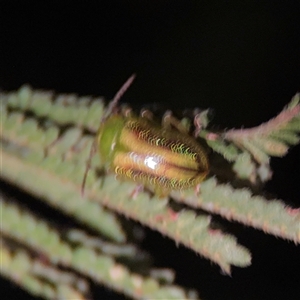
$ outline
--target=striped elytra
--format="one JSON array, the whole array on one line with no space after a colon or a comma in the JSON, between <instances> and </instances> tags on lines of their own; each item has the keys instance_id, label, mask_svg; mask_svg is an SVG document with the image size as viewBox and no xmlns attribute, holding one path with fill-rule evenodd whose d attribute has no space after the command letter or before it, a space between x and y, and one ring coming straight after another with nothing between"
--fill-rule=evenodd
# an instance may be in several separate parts
<instances>
[{"instance_id":1,"label":"striped elytra","mask_svg":"<svg viewBox=\"0 0 300 300\"><path fill-rule=\"evenodd\" d=\"M100 156L107 169L115 173L119 179L133 181L151 190L158 196L165 196L172 190L181 190L191 188L197 186L206 176L209 170L208 161L206 154L202 147L197 143L195 139L188 135L175 130L158 126L144 117L127 117L119 115L111 115L106 121L102 123L98 131L97 138L97 145Z\"/></svg>"}]
</instances>

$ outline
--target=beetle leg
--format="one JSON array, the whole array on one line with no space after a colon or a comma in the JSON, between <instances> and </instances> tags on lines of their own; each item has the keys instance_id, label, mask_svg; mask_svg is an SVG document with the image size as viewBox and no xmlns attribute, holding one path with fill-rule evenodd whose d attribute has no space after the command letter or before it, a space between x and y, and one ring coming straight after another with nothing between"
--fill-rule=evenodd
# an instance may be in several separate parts
<instances>
[{"instance_id":1,"label":"beetle leg","mask_svg":"<svg viewBox=\"0 0 300 300\"><path fill-rule=\"evenodd\" d=\"M183 126L181 122L175 117L173 116L171 111L169 110L167 111L166 111L162 119L162 126L166 128L170 128L172 126L176 128L179 132L184 133L188 133L188 132L187 128Z\"/></svg>"},{"instance_id":2,"label":"beetle leg","mask_svg":"<svg viewBox=\"0 0 300 300\"><path fill-rule=\"evenodd\" d=\"M97 150L97 148L96 139L94 139L93 143L92 143L88 159L86 164L86 168L84 174L83 181L82 179L81 191L81 195L83 198L84 194L84 190L87 177L89 171L91 166L91 162L92 158L95 154Z\"/></svg>"},{"instance_id":3,"label":"beetle leg","mask_svg":"<svg viewBox=\"0 0 300 300\"><path fill-rule=\"evenodd\" d=\"M200 192L201 183L200 185L200 183L196 185L195 188L195 196L199 196Z\"/></svg>"},{"instance_id":4,"label":"beetle leg","mask_svg":"<svg viewBox=\"0 0 300 300\"><path fill-rule=\"evenodd\" d=\"M208 109L206 110L195 109L194 114L194 123L195 127L194 136L197 138L199 135L202 129L207 127L210 118L211 110Z\"/></svg>"},{"instance_id":5,"label":"beetle leg","mask_svg":"<svg viewBox=\"0 0 300 300\"><path fill-rule=\"evenodd\" d=\"M140 184L136 186L130 194L130 197L134 200L137 198L138 194L144 190L144 189L143 185Z\"/></svg>"},{"instance_id":6,"label":"beetle leg","mask_svg":"<svg viewBox=\"0 0 300 300\"><path fill-rule=\"evenodd\" d=\"M195 127L194 136L197 138L199 135L203 127L203 125L201 121L201 118L200 113L196 113L194 119L194 123Z\"/></svg>"},{"instance_id":7,"label":"beetle leg","mask_svg":"<svg viewBox=\"0 0 300 300\"><path fill-rule=\"evenodd\" d=\"M128 116L128 118L133 116L133 114L132 109L128 106L122 106L122 112L121 110L122 115L123 115L127 118Z\"/></svg>"},{"instance_id":8,"label":"beetle leg","mask_svg":"<svg viewBox=\"0 0 300 300\"><path fill-rule=\"evenodd\" d=\"M146 109L142 109L140 113L141 117L146 118L149 120L153 120L153 114L150 110Z\"/></svg>"}]
</instances>

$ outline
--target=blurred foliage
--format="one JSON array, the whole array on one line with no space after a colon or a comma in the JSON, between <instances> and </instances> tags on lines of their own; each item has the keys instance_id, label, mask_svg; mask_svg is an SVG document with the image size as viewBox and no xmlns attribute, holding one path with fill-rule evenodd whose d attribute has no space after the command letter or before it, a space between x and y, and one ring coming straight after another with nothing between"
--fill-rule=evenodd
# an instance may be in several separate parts
<instances>
[{"instance_id":1,"label":"blurred foliage","mask_svg":"<svg viewBox=\"0 0 300 300\"><path fill-rule=\"evenodd\" d=\"M236 237L212 226L212 213L227 219L239 222L284 239L300 243L300 210L289 207L281 200L266 199L263 192L263 184L271 178L270 156L284 156L290 146L299 143L300 123L299 93L294 97L291 102L277 117L255 128L223 131L212 131L205 112L197 116L203 127L198 134L201 141L207 148L211 165L211 171L207 179L202 183L198 195L192 190L173 192L167 198L162 200L146 192L140 192L134 200L131 196L135 183L117 181L112 174L102 174L101 169L104 164L97 155L93 158L87 181L84 199L80 194L80 188L89 152L102 115L105 111L105 104L102 98L78 97L74 95L56 95L52 92L36 91L25 85L18 92L1 93L1 154L2 158L1 179L22 190L73 221L75 225L62 226L42 216L21 197L11 199L4 192L1 196L2 221L1 228L1 251L2 263L1 274L33 294L47 299L62 298L91 299L90 281L104 285L133 299L199 299L196 293L174 284L174 270L153 269L149 254L138 247L139 242L134 233L134 228L122 216L138 222L186 246L220 266L225 273L230 273L230 266L247 267L251 262L250 250L238 243ZM188 120L183 119L182 124L190 124Z\"/></svg>"}]
</instances>

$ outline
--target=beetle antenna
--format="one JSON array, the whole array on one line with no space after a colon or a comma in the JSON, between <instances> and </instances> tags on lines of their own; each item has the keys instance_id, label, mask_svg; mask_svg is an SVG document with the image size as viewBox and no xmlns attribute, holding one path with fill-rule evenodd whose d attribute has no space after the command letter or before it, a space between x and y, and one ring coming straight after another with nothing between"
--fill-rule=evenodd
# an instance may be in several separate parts
<instances>
[{"instance_id":1,"label":"beetle antenna","mask_svg":"<svg viewBox=\"0 0 300 300\"><path fill-rule=\"evenodd\" d=\"M115 95L113 99L109 104L108 107L103 115L101 119L100 124L104 122L106 120L117 105L119 100L130 86L134 80L136 76L135 74L132 74L122 86L119 90ZM96 151L96 139L94 139L93 143L90 150L89 157L87 162L85 171L81 187L81 195L83 198L84 194L84 191L87 177L89 170L91 166L91 161Z\"/></svg>"},{"instance_id":2,"label":"beetle antenna","mask_svg":"<svg viewBox=\"0 0 300 300\"><path fill-rule=\"evenodd\" d=\"M130 86L134 80L136 76L135 74L132 74L122 86L119 90L115 95L112 101L109 103L108 107L105 112L101 121L101 123L103 123L111 113L117 105L120 99L124 94Z\"/></svg>"},{"instance_id":3,"label":"beetle antenna","mask_svg":"<svg viewBox=\"0 0 300 300\"><path fill-rule=\"evenodd\" d=\"M81 187L81 194L82 198L84 196L84 192L87 176L91 166L91 162L92 158L94 155L96 151L96 140L95 138L91 147L87 163Z\"/></svg>"}]
</instances>

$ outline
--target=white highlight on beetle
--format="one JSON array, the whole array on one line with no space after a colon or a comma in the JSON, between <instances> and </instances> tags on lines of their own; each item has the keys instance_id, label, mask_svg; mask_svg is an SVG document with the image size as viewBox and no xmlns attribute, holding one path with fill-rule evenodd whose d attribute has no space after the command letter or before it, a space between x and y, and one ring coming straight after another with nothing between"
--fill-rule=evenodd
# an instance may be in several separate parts
<instances>
[{"instance_id":1,"label":"white highlight on beetle","mask_svg":"<svg viewBox=\"0 0 300 300\"><path fill-rule=\"evenodd\" d=\"M153 170L155 170L156 169L158 164L159 164L159 158L156 156L150 156L148 155L145 157L142 155L137 154L133 152L132 152L129 154L132 160L136 163L142 163L149 168Z\"/></svg>"},{"instance_id":2,"label":"white highlight on beetle","mask_svg":"<svg viewBox=\"0 0 300 300\"><path fill-rule=\"evenodd\" d=\"M159 163L155 160L157 160L157 158L153 156L147 156L144 161L144 164L150 168L154 170L156 169L156 165Z\"/></svg>"}]
</instances>

